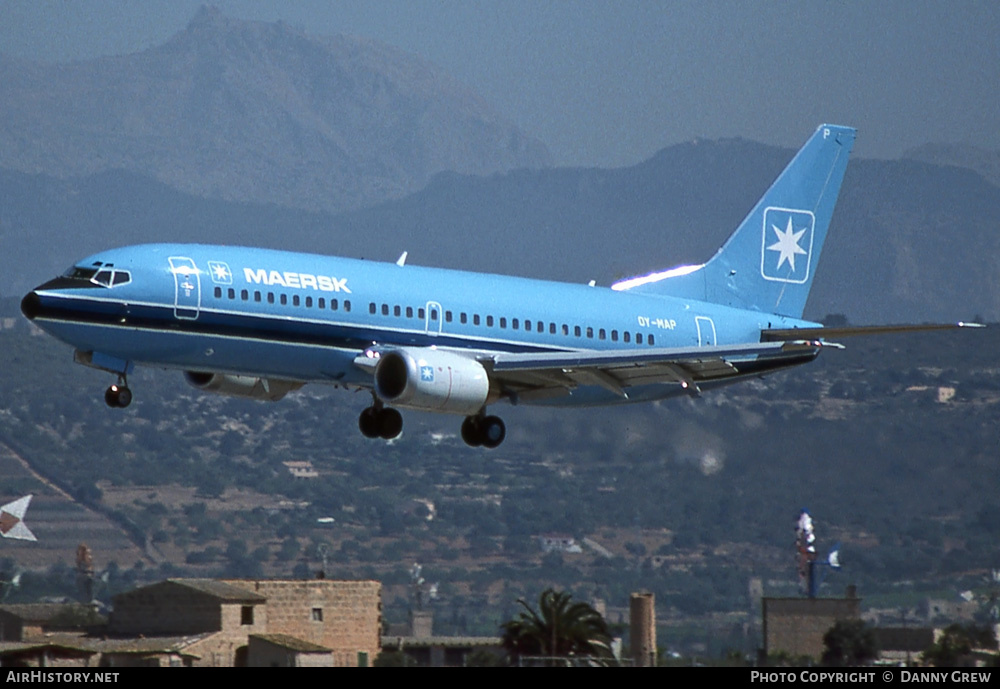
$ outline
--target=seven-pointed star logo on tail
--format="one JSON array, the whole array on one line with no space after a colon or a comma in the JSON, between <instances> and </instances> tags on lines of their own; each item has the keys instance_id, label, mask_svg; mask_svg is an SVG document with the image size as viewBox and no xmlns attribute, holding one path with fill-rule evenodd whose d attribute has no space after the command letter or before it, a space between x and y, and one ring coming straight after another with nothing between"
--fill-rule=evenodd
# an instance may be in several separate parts
<instances>
[{"instance_id":1,"label":"seven-pointed star logo on tail","mask_svg":"<svg viewBox=\"0 0 1000 689\"><path fill-rule=\"evenodd\" d=\"M762 243L761 273L764 278L769 280L801 284L805 283L809 277L815 218L813 213L805 210L773 207L769 207L764 211Z\"/></svg>"},{"instance_id":2,"label":"seven-pointed star logo on tail","mask_svg":"<svg viewBox=\"0 0 1000 689\"><path fill-rule=\"evenodd\" d=\"M770 250L779 252L778 269L787 261L790 265L793 272L795 271L795 257L797 254L804 255L808 253L799 246L799 241L806 230L803 229L797 232L793 232L793 227L792 218L789 216L786 229L783 233L777 226L771 226L778 238L777 242L767 247Z\"/></svg>"}]
</instances>

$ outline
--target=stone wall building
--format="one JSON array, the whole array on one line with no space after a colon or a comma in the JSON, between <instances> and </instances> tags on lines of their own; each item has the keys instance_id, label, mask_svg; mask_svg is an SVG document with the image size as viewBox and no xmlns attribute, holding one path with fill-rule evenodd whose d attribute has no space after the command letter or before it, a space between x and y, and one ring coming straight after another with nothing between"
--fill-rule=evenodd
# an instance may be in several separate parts
<instances>
[{"instance_id":1,"label":"stone wall building","mask_svg":"<svg viewBox=\"0 0 1000 689\"><path fill-rule=\"evenodd\" d=\"M204 666L317 665L346 666L370 665L380 650L381 610L381 584L376 581L171 579L116 596L108 628L109 642L118 644L104 658L105 665L174 664L180 659L184 665ZM123 643L124 639L143 637L145 653L137 645ZM154 641L161 636L166 643L158 646Z\"/></svg>"},{"instance_id":2,"label":"stone wall building","mask_svg":"<svg viewBox=\"0 0 1000 689\"><path fill-rule=\"evenodd\" d=\"M374 581L337 581L317 579L313 580L231 580L224 582L237 587L243 587L263 596L267 602L267 633L288 635L331 649L336 666L370 665L379 652L381 632L381 583Z\"/></svg>"},{"instance_id":3,"label":"stone wall building","mask_svg":"<svg viewBox=\"0 0 1000 689\"><path fill-rule=\"evenodd\" d=\"M849 594L847 598L763 598L763 619L764 653L768 656L786 654L793 658L807 656L819 661L824 651L823 635L838 621L860 619L860 607L861 599Z\"/></svg>"}]
</instances>

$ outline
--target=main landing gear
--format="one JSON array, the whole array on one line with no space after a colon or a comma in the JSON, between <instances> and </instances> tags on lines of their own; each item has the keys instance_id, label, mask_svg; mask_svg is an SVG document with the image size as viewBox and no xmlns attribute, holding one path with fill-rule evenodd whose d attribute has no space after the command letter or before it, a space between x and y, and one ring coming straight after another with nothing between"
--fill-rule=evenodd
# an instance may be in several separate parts
<instances>
[{"instance_id":1,"label":"main landing gear","mask_svg":"<svg viewBox=\"0 0 1000 689\"><path fill-rule=\"evenodd\" d=\"M476 447L481 446L491 449L500 445L505 438L506 432L505 425L499 417L478 415L466 417L461 426L461 434L463 439L469 446Z\"/></svg>"},{"instance_id":2,"label":"main landing gear","mask_svg":"<svg viewBox=\"0 0 1000 689\"><path fill-rule=\"evenodd\" d=\"M132 394L130 389L127 385L125 378L121 376L118 383L110 386L105 393L105 401L108 406L114 408L124 408L129 406L132 400Z\"/></svg>"},{"instance_id":3,"label":"main landing gear","mask_svg":"<svg viewBox=\"0 0 1000 689\"><path fill-rule=\"evenodd\" d=\"M359 429L366 438L382 438L387 440L397 438L402 431L403 421L400 413L396 409L386 408L375 403L361 412L359 419Z\"/></svg>"},{"instance_id":4,"label":"main landing gear","mask_svg":"<svg viewBox=\"0 0 1000 689\"><path fill-rule=\"evenodd\" d=\"M359 429L366 438L380 438L388 440L398 437L402 430L403 422L401 414L396 409L384 407L377 399L373 404L362 411L359 417ZM506 437L506 426L499 417L480 414L466 417L461 426L462 440L471 447L497 448Z\"/></svg>"}]
</instances>

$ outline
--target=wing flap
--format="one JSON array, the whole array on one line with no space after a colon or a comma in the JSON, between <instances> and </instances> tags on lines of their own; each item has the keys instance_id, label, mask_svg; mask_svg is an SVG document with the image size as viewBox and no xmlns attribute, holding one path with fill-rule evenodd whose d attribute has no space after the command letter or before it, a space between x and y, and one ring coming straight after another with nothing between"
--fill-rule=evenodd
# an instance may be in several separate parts
<instances>
[{"instance_id":1,"label":"wing flap","mask_svg":"<svg viewBox=\"0 0 1000 689\"><path fill-rule=\"evenodd\" d=\"M680 384L683 388L696 391L699 382L743 375L741 365L768 360L801 359L804 355L813 356L819 347L819 342L769 342L722 346L709 346L685 348L657 348L633 350L551 352L543 353L498 353L479 359L490 372L491 379L497 382L505 392L523 399L536 399L568 394L578 386L593 385L601 387L627 400L630 387L657 384Z\"/></svg>"},{"instance_id":2,"label":"wing flap","mask_svg":"<svg viewBox=\"0 0 1000 689\"><path fill-rule=\"evenodd\" d=\"M919 332L965 328L985 328L984 324L966 322L939 324L915 324L827 327L778 329L766 329L761 331L761 341L766 342L824 338L829 337L843 337L914 332Z\"/></svg>"},{"instance_id":3,"label":"wing flap","mask_svg":"<svg viewBox=\"0 0 1000 689\"><path fill-rule=\"evenodd\" d=\"M746 357L751 358L763 355L779 355L792 344L781 342L764 342L723 346L710 346L683 348L656 348L629 350L549 352L541 353L498 353L484 359L483 363L491 362L493 372L564 369L598 367L609 370L619 367L631 367L662 363L692 362Z\"/></svg>"}]
</instances>

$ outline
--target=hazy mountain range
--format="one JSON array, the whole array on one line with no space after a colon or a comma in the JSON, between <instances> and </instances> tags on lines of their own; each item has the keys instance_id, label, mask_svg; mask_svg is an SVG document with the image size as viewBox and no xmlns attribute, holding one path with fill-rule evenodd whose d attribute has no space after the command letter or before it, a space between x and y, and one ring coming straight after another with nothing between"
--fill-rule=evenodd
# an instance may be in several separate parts
<instances>
[{"instance_id":1,"label":"hazy mountain range","mask_svg":"<svg viewBox=\"0 0 1000 689\"><path fill-rule=\"evenodd\" d=\"M707 260L794 154L790 151L737 139L691 142L666 148L641 164L621 169L548 169L545 146L501 120L470 91L420 59L374 42L341 37L318 38L284 25L236 21L207 8L166 44L137 54L54 66L0 58L0 268L5 276L0 295L17 296L90 253L112 246L149 241L193 241L250 244L393 261L405 249L412 263L602 284L644 271ZM846 314L854 322L1000 318L1000 188L996 171L1000 152L927 145L899 161L853 160L848 171L806 315Z\"/></svg>"},{"instance_id":2,"label":"hazy mountain range","mask_svg":"<svg viewBox=\"0 0 1000 689\"><path fill-rule=\"evenodd\" d=\"M204 7L185 29L160 46L135 54L53 65L0 58L0 167L64 177L120 169L151 176L173 187L200 196L331 210L354 208L415 191L442 169L479 174L550 163L546 147L505 122L478 96L427 61L374 41L343 36L316 37L282 23L269 24L231 19L214 9Z\"/></svg>"}]
</instances>

